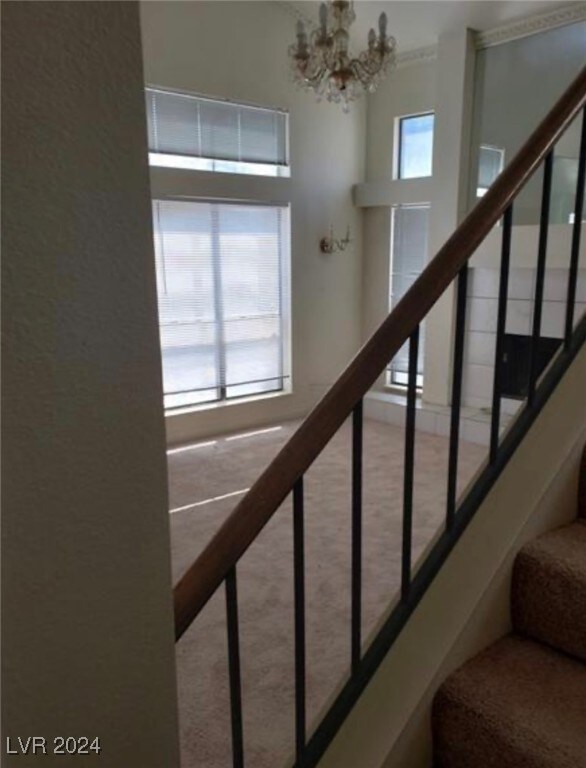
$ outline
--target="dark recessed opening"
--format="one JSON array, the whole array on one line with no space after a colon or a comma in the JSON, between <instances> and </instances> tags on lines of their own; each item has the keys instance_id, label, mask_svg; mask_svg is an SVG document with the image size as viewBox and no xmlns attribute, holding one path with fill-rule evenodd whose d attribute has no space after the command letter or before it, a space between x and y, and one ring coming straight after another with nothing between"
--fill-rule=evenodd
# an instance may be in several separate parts
<instances>
[{"instance_id":1,"label":"dark recessed opening","mask_svg":"<svg viewBox=\"0 0 586 768\"><path fill-rule=\"evenodd\" d=\"M501 390L502 396L517 399L523 399L527 396L531 355L532 337L523 335L511 334L504 334L504 342L502 364L502 379ZM538 340L537 353L537 377L541 374L552 358L561 343L561 339L543 337Z\"/></svg>"}]
</instances>

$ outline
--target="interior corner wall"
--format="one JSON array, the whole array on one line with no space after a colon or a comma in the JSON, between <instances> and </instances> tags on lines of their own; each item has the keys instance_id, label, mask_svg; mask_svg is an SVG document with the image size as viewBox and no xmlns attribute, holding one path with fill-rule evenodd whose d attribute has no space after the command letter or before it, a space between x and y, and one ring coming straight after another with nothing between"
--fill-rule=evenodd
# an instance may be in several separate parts
<instances>
[{"instance_id":1,"label":"interior corner wall","mask_svg":"<svg viewBox=\"0 0 586 768\"><path fill-rule=\"evenodd\" d=\"M292 82L286 48L295 40L296 15L291 3L240 1L148 2L140 4L146 83L262 105L284 108L290 110L292 352L293 394L279 397L232 404L166 417L168 442L182 442L237 428L247 428L305 414L345 367L358 348L361 340L362 214L352 203L352 186L364 179L366 98L354 102L346 115L339 104L317 103L314 94L298 90ZM337 236L343 236L350 226L352 242L347 250L329 255L320 253L318 243L332 225ZM317 19L318 3L302 3L305 16Z\"/></svg>"},{"instance_id":2,"label":"interior corner wall","mask_svg":"<svg viewBox=\"0 0 586 768\"><path fill-rule=\"evenodd\" d=\"M175 768L179 765L164 434L149 197L138 5L132 2L4 2L2 8L2 135L3 142L2 301L3 362L2 659L3 766L60 766L70 760L54 753L54 737L99 738L102 753L71 756L72 763L120 768ZM6 738L12 737L13 749L33 735L45 737L47 753L6 756Z\"/></svg>"}]
</instances>

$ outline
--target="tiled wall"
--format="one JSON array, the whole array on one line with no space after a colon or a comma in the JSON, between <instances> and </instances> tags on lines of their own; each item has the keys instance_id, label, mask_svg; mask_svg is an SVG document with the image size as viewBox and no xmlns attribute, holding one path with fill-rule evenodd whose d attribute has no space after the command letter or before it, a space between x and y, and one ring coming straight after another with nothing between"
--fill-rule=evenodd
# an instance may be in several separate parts
<instances>
[{"instance_id":1,"label":"tiled wall","mask_svg":"<svg viewBox=\"0 0 586 768\"><path fill-rule=\"evenodd\" d=\"M406 412L406 397L392 392L374 392L367 393L364 402L364 413L366 418L403 427L405 426ZM451 424L451 407L435 405L423 402L418 398L416 402L416 414L415 423L417 431L446 437L450 434ZM463 407L460 412L460 440L486 446L489 444L491 425L490 415L478 409ZM518 407L518 401L503 400L500 421L500 435L507 428Z\"/></svg>"},{"instance_id":2,"label":"tiled wall","mask_svg":"<svg viewBox=\"0 0 586 768\"><path fill-rule=\"evenodd\" d=\"M468 288L467 321L464 360L463 391L463 405L475 408L490 407L492 395L498 297L499 275L498 269L482 268L471 268L469 273ZM523 268L514 268L510 270L506 333L531 335L535 278L535 269ZM541 335L560 339L563 335L568 273L567 269L552 268L546 271ZM576 301L575 321L586 311L586 270L581 269L579 273Z\"/></svg>"}]
</instances>

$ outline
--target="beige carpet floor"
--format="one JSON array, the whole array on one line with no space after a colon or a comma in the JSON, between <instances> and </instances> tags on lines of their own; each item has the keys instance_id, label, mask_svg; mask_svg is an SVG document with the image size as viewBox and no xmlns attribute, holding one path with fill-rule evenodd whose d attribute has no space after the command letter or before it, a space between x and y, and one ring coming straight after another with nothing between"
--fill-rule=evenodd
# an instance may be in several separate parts
<instances>
[{"instance_id":1,"label":"beige carpet floor","mask_svg":"<svg viewBox=\"0 0 586 768\"><path fill-rule=\"evenodd\" d=\"M255 768L280 768L291 763L294 746L294 682L292 519L290 499L285 502L238 565L238 581L244 729L246 765ZM351 427L346 422L308 473L305 482L307 709L309 728L348 675L350 654L350 488ZM175 582L235 506L239 495L210 502L206 500L248 488L297 426L293 422L272 431L236 439L221 438L207 445L169 454L170 506L177 511L171 515L173 573ZM230 768L231 755L224 590L219 591L180 641L177 648L182 768ZM364 642L386 615L398 589L400 574L404 429L373 421L364 422L363 635ZM418 432L416 445L413 536L413 561L417 559L433 539L444 520L448 455L446 438ZM459 490L469 482L485 458L487 450L474 444L460 443Z\"/></svg>"}]
</instances>

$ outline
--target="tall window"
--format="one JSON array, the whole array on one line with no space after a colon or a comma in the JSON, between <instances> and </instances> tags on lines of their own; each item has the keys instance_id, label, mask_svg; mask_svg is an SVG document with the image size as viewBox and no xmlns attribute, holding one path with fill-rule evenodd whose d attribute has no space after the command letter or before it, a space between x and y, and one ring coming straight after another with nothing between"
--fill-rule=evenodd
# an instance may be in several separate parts
<instances>
[{"instance_id":1,"label":"tall window","mask_svg":"<svg viewBox=\"0 0 586 768\"><path fill-rule=\"evenodd\" d=\"M392 218L390 296L390 309L393 309L421 273L427 260L429 219L430 205L406 205L394 207L392 211ZM408 382L408 344L404 344L390 364L387 375L387 383L396 386L406 386ZM422 324L420 331L418 364L417 369L417 387L423 387L423 369L425 338L424 328Z\"/></svg>"},{"instance_id":2,"label":"tall window","mask_svg":"<svg viewBox=\"0 0 586 768\"><path fill-rule=\"evenodd\" d=\"M428 177L432 175L434 121L434 113L427 113L399 118L397 134L398 145L396 175L397 179L406 179Z\"/></svg>"},{"instance_id":3,"label":"tall window","mask_svg":"<svg viewBox=\"0 0 586 768\"><path fill-rule=\"evenodd\" d=\"M251 189L250 199L229 200L234 190L221 182L226 172L257 176L289 176L287 137L288 115L283 111L234 103L149 87L146 94L151 184L153 191L153 220L165 408L172 409L280 391L288 387L290 350L289 205L273 203L276 180L256 178L253 186L241 178L242 198ZM200 171L214 172L213 198L202 199L211 176ZM283 180L277 188L280 199L288 200L288 179Z\"/></svg>"},{"instance_id":4,"label":"tall window","mask_svg":"<svg viewBox=\"0 0 586 768\"><path fill-rule=\"evenodd\" d=\"M165 406L171 408L282 390L288 375L288 310L286 298L288 294L288 211L287 207L197 202L158 201L153 202L153 211Z\"/></svg>"}]
</instances>

